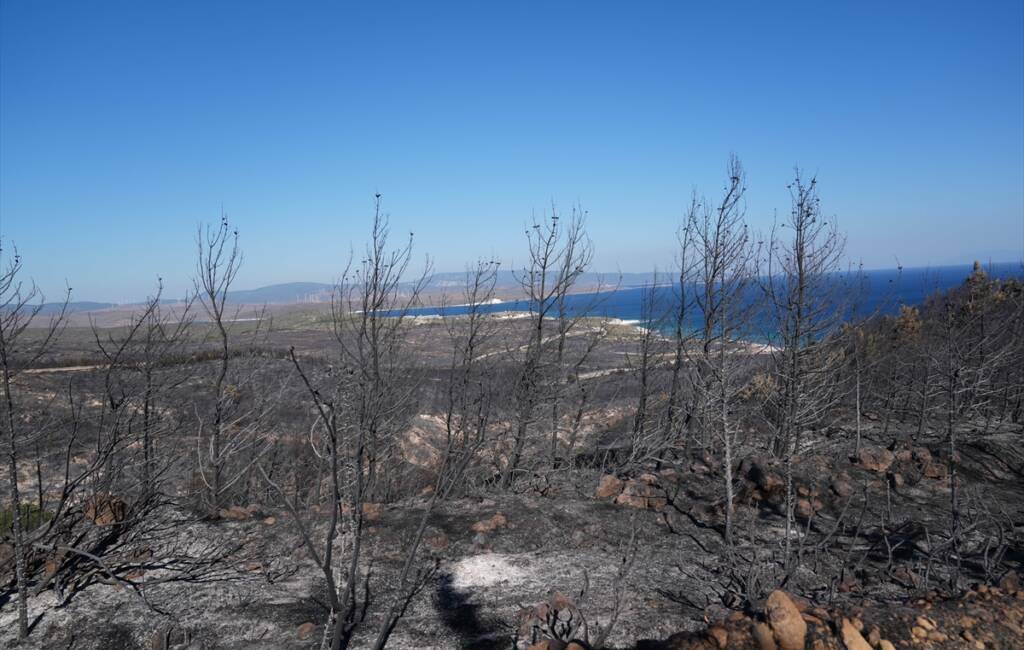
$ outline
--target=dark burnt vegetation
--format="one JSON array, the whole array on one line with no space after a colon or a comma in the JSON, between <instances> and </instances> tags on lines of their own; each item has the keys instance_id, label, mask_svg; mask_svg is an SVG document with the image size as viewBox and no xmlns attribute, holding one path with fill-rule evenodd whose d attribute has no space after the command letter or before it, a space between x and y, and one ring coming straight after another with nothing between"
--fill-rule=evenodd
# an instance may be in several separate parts
<instances>
[{"instance_id":1,"label":"dark burnt vegetation","mask_svg":"<svg viewBox=\"0 0 1024 650\"><path fill-rule=\"evenodd\" d=\"M647 290L638 328L566 306L594 255L582 210L551 211L526 227L527 264L515 274L532 308L521 313L491 314L480 308L495 297L496 262L484 259L468 267L463 287L445 300L466 307L459 316L415 317L430 268L414 258L411 237L395 244L378 196L369 242L342 270L328 309L299 325L226 300L243 260L237 234L226 218L198 232L195 292L183 302L164 302L161 288L118 327L69 327L62 312L44 320L34 288L20 284L20 259L11 257L0 278L0 357L5 490L0 513L0 610L16 636L39 646L72 640L77 612L103 612L107 598L140 614L122 635L125 646L166 647L198 641L209 647L505 647L576 641L598 647L626 647L738 611L765 623L773 592L782 588L824 608L902 603L1008 582L1023 560L1024 283L989 277L979 265L961 286L923 302L865 314L857 308L864 277L843 265L843 235L821 208L815 180L796 175L789 217L762 237L746 226L744 169L733 159L718 197L693 197L678 234L678 266L660 275L672 288ZM88 647L111 632L77 631ZM208 612L245 619L233 628Z\"/></svg>"}]
</instances>

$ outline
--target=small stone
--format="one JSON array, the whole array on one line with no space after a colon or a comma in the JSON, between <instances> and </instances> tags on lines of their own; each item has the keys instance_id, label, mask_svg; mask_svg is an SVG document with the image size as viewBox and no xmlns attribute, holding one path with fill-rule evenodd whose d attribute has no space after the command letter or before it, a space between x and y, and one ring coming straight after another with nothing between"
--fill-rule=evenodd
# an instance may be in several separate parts
<instances>
[{"instance_id":1,"label":"small stone","mask_svg":"<svg viewBox=\"0 0 1024 650\"><path fill-rule=\"evenodd\" d=\"M831 488L834 493L841 498L845 498L851 495L854 491L854 487L848 474L843 472L836 476L835 476L831 482Z\"/></svg>"},{"instance_id":2,"label":"small stone","mask_svg":"<svg viewBox=\"0 0 1024 650\"><path fill-rule=\"evenodd\" d=\"M614 497L621 493L624 485L624 482L613 475L603 475L595 492L595 498L605 498Z\"/></svg>"},{"instance_id":3,"label":"small stone","mask_svg":"<svg viewBox=\"0 0 1024 650\"><path fill-rule=\"evenodd\" d=\"M872 446L866 446L861 449L858 455L858 463L865 469L875 472L882 473L888 470L895 460L894 454L890 451L882 447Z\"/></svg>"},{"instance_id":4,"label":"small stone","mask_svg":"<svg viewBox=\"0 0 1024 650\"><path fill-rule=\"evenodd\" d=\"M935 630L935 624L929 619L920 615L916 620L917 625L927 630Z\"/></svg>"},{"instance_id":5,"label":"small stone","mask_svg":"<svg viewBox=\"0 0 1024 650\"><path fill-rule=\"evenodd\" d=\"M928 462L923 467L922 472L925 477L935 479L944 479L947 475L947 466L944 464L936 462Z\"/></svg>"},{"instance_id":6,"label":"small stone","mask_svg":"<svg viewBox=\"0 0 1024 650\"><path fill-rule=\"evenodd\" d=\"M1020 582L1018 574L1015 571L1011 570L1002 577L999 582L999 588L1009 594L1015 593L1020 591Z\"/></svg>"},{"instance_id":7,"label":"small stone","mask_svg":"<svg viewBox=\"0 0 1024 650\"><path fill-rule=\"evenodd\" d=\"M877 626L873 626L871 630L868 635L867 640L869 644L875 647L879 646L881 639L881 634L880 630Z\"/></svg>"},{"instance_id":8,"label":"small stone","mask_svg":"<svg viewBox=\"0 0 1024 650\"><path fill-rule=\"evenodd\" d=\"M769 626L762 622L756 622L753 627L753 635L760 647L760 650L777 650L777 645L773 635Z\"/></svg>"},{"instance_id":9,"label":"small stone","mask_svg":"<svg viewBox=\"0 0 1024 650\"><path fill-rule=\"evenodd\" d=\"M911 631L912 635L917 638L924 638L927 636L927 632L925 629L918 626L914 626Z\"/></svg>"},{"instance_id":10,"label":"small stone","mask_svg":"<svg viewBox=\"0 0 1024 650\"><path fill-rule=\"evenodd\" d=\"M276 517L272 516L269 516L264 519L263 520L263 524L266 525L270 526L276 524Z\"/></svg>"},{"instance_id":11,"label":"small stone","mask_svg":"<svg viewBox=\"0 0 1024 650\"><path fill-rule=\"evenodd\" d=\"M779 589L769 595L766 605L766 616L776 639L781 650L803 650L805 643L807 624L802 618L796 606L787 594Z\"/></svg>"},{"instance_id":12,"label":"small stone","mask_svg":"<svg viewBox=\"0 0 1024 650\"><path fill-rule=\"evenodd\" d=\"M380 503L362 503L362 510L363 520L366 522L377 522L381 518L382 506Z\"/></svg>"},{"instance_id":13,"label":"small stone","mask_svg":"<svg viewBox=\"0 0 1024 650\"><path fill-rule=\"evenodd\" d=\"M728 639L728 634L726 630L719 626L710 628L709 633L714 639L719 648L723 649L727 647Z\"/></svg>"},{"instance_id":14,"label":"small stone","mask_svg":"<svg viewBox=\"0 0 1024 650\"><path fill-rule=\"evenodd\" d=\"M881 639L878 643L878 650L896 650L895 646L890 641L885 639Z\"/></svg>"},{"instance_id":15,"label":"small stone","mask_svg":"<svg viewBox=\"0 0 1024 650\"><path fill-rule=\"evenodd\" d=\"M507 525L507 518L500 512L487 519L476 522L471 526L471 530L477 533L483 533L490 532L500 527Z\"/></svg>"},{"instance_id":16,"label":"small stone","mask_svg":"<svg viewBox=\"0 0 1024 650\"><path fill-rule=\"evenodd\" d=\"M312 636L316 629L316 625L311 622L307 622L298 626L297 631L297 637L301 640L306 640Z\"/></svg>"},{"instance_id":17,"label":"small stone","mask_svg":"<svg viewBox=\"0 0 1024 650\"><path fill-rule=\"evenodd\" d=\"M801 498L796 501L795 508L795 515L804 519L808 519L814 515L814 509L811 503L808 499Z\"/></svg>"},{"instance_id":18,"label":"small stone","mask_svg":"<svg viewBox=\"0 0 1024 650\"><path fill-rule=\"evenodd\" d=\"M868 643L863 637L854 622L849 619L844 618L842 622L841 635L847 650L873 650Z\"/></svg>"}]
</instances>

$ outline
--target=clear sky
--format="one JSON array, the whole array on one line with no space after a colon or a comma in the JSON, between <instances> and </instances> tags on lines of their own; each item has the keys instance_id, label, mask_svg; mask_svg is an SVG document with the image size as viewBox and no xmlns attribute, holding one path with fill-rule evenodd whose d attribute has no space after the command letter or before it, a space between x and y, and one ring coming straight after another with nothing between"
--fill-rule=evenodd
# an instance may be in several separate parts
<instances>
[{"instance_id":1,"label":"clear sky","mask_svg":"<svg viewBox=\"0 0 1024 650\"><path fill-rule=\"evenodd\" d=\"M3 0L0 21L0 232L18 245L28 274L53 298L68 280L77 299L124 301L145 297L161 274L172 296L184 291L192 270L196 224L217 219L222 206L241 231L246 258L238 289L286 281L330 281L366 234L374 192L382 192L395 232L415 231L417 252L432 254L438 270L459 270L475 257L497 255L511 264L524 258L523 223L553 201L566 210L577 201L588 211L598 270L640 271L671 264L675 230L692 188L717 193L731 151L744 161L749 176L748 217L756 228L788 209L787 182L796 164L818 175L824 207L848 233L848 254L871 267L958 264L972 259L1019 260L1024 248L1024 1L995 2L407 2L207 1L137 2Z\"/></svg>"}]
</instances>

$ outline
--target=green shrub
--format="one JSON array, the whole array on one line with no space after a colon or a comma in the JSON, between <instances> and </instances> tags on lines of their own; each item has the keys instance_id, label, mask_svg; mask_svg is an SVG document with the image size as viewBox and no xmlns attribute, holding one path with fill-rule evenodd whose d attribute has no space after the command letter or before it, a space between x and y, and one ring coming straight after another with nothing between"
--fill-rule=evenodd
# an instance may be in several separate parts
<instances>
[{"instance_id":1,"label":"green shrub","mask_svg":"<svg viewBox=\"0 0 1024 650\"><path fill-rule=\"evenodd\" d=\"M52 518L52 513L39 509L37 505L29 503L22 503L19 508L19 511L22 529L28 531L36 528ZM0 510L0 535L8 535L12 534L13 528L13 508Z\"/></svg>"}]
</instances>

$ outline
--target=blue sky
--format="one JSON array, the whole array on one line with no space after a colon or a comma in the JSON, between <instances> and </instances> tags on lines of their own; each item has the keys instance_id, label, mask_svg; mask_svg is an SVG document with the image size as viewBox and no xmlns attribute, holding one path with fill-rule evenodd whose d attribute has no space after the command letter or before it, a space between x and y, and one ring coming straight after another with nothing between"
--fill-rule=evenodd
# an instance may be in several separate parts
<instances>
[{"instance_id":1,"label":"blue sky","mask_svg":"<svg viewBox=\"0 0 1024 650\"><path fill-rule=\"evenodd\" d=\"M566 210L577 201L588 211L598 270L640 271L671 264L675 230L692 188L717 193L731 151L743 159L749 176L748 219L758 229L788 209L787 183L796 164L819 175L824 211L836 216L848 236L848 254L872 267L961 263L977 257L1002 261L1021 259L1024 237L1024 2L787 3L575 2L61 2L2 0L0 15L0 232L19 246L28 273L54 298L68 280L77 299L124 301L145 297L161 274L172 296L184 291L192 270L196 224L217 219L222 205L241 231L246 257L238 288L298 280L330 281L367 231L374 192L382 192L395 232L415 231L417 253L433 255L438 270L458 270L477 257L495 255L512 264L524 258L523 223L553 201Z\"/></svg>"}]
</instances>

